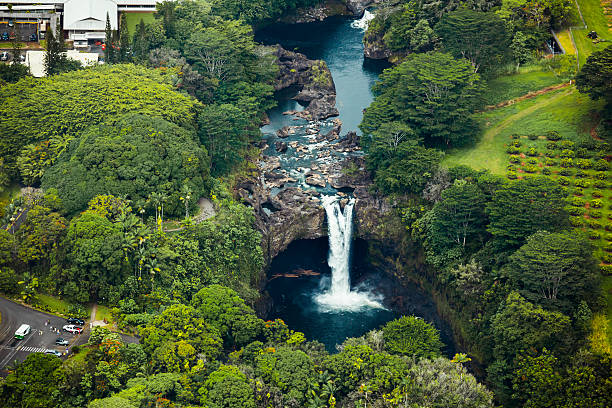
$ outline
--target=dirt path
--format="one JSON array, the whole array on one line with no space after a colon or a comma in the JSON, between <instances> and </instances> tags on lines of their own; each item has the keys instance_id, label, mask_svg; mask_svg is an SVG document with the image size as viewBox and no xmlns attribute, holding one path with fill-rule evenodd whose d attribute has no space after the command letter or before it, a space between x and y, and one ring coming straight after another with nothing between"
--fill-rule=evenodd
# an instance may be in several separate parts
<instances>
[{"instance_id":1,"label":"dirt path","mask_svg":"<svg viewBox=\"0 0 612 408\"><path fill-rule=\"evenodd\" d=\"M505 107L527 99L529 99L551 92L567 87L571 84L569 83L564 83L556 85L550 86L539 90L530 92L522 96L516 98L501 102L495 105L489 105L484 108L484 111L488 111L497 109Z\"/></svg>"},{"instance_id":2,"label":"dirt path","mask_svg":"<svg viewBox=\"0 0 612 408\"><path fill-rule=\"evenodd\" d=\"M193 218L193 222L196 224L203 222L203 221L213 217L216 215L216 210L215 212L214 206L211 200L203 197L198 200L198 206L199 210L197 214ZM183 230L185 228L181 227L180 228L164 229L165 232L175 232Z\"/></svg>"}]
</instances>

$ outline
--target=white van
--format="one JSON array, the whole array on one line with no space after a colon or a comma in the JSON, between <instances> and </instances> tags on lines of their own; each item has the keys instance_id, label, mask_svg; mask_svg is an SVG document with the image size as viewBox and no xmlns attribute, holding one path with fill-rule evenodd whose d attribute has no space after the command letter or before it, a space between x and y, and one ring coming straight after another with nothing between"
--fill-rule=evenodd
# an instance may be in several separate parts
<instances>
[{"instance_id":1,"label":"white van","mask_svg":"<svg viewBox=\"0 0 612 408\"><path fill-rule=\"evenodd\" d=\"M22 339L31 332L31 328L30 326L26 324L22 324L15 333L14 337L17 339Z\"/></svg>"}]
</instances>

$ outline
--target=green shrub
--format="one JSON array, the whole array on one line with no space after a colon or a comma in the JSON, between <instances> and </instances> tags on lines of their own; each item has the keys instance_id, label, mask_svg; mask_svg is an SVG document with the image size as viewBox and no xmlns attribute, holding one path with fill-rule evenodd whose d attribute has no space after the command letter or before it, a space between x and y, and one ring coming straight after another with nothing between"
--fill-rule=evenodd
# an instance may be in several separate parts
<instances>
[{"instance_id":1,"label":"green shrub","mask_svg":"<svg viewBox=\"0 0 612 408\"><path fill-rule=\"evenodd\" d=\"M593 166L594 169L600 171L605 171L609 169L609 164L606 160L602 159L600 159L595 162Z\"/></svg>"},{"instance_id":2,"label":"green shrub","mask_svg":"<svg viewBox=\"0 0 612 408\"><path fill-rule=\"evenodd\" d=\"M579 216L584 214L585 210L584 208L578 207L570 206L566 208L567 213L571 215L572 216Z\"/></svg>"},{"instance_id":3,"label":"green shrub","mask_svg":"<svg viewBox=\"0 0 612 408\"><path fill-rule=\"evenodd\" d=\"M557 163L557 161L551 158L546 158L544 164L547 166L555 166Z\"/></svg>"},{"instance_id":4,"label":"green shrub","mask_svg":"<svg viewBox=\"0 0 612 408\"><path fill-rule=\"evenodd\" d=\"M517 164L521 162L521 160L520 156L515 155L511 155L509 159L509 162L515 164Z\"/></svg>"},{"instance_id":5,"label":"green shrub","mask_svg":"<svg viewBox=\"0 0 612 408\"><path fill-rule=\"evenodd\" d=\"M575 161L577 167L581 169L589 169L592 167L592 163L591 160L585 159L579 159Z\"/></svg>"},{"instance_id":6,"label":"green shrub","mask_svg":"<svg viewBox=\"0 0 612 408\"><path fill-rule=\"evenodd\" d=\"M570 177L573 175L573 170L565 168L564 168L559 171L559 175Z\"/></svg>"},{"instance_id":7,"label":"green shrub","mask_svg":"<svg viewBox=\"0 0 612 408\"><path fill-rule=\"evenodd\" d=\"M607 180L608 176L606 172L599 172L595 174L595 178L599 179L600 180Z\"/></svg>"},{"instance_id":8,"label":"green shrub","mask_svg":"<svg viewBox=\"0 0 612 408\"><path fill-rule=\"evenodd\" d=\"M591 200L590 205L591 208L602 208L603 206L603 201L599 199L593 199L595 200Z\"/></svg>"},{"instance_id":9,"label":"green shrub","mask_svg":"<svg viewBox=\"0 0 612 408\"><path fill-rule=\"evenodd\" d=\"M578 187L575 187L573 192L574 192L575 195L579 196L583 196L583 189L581 187L577 186Z\"/></svg>"},{"instance_id":10,"label":"green shrub","mask_svg":"<svg viewBox=\"0 0 612 408\"><path fill-rule=\"evenodd\" d=\"M576 154L576 157L583 158L589 158L593 155L585 148L580 147L575 150Z\"/></svg>"},{"instance_id":11,"label":"green shrub","mask_svg":"<svg viewBox=\"0 0 612 408\"><path fill-rule=\"evenodd\" d=\"M612 265L600 265L601 274L605 276L608 276L612 275Z\"/></svg>"},{"instance_id":12,"label":"green shrub","mask_svg":"<svg viewBox=\"0 0 612 408\"><path fill-rule=\"evenodd\" d=\"M585 188L589 188L591 185L591 181L586 179L581 179L579 178L574 180L574 184L578 187Z\"/></svg>"},{"instance_id":13,"label":"green shrub","mask_svg":"<svg viewBox=\"0 0 612 408\"><path fill-rule=\"evenodd\" d=\"M551 175L552 172L551 171L549 168L543 168L542 170L542 174L547 175Z\"/></svg>"},{"instance_id":14,"label":"green shrub","mask_svg":"<svg viewBox=\"0 0 612 408\"><path fill-rule=\"evenodd\" d=\"M545 135L548 140L553 141L557 141L561 139L561 136L558 131L554 131L548 131Z\"/></svg>"},{"instance_id":15,"label":"green shrub","mask_svg":"<svg viewBox=\"0 0 612 408\"><path fill-rule=\"evenodd\" d=\"M560 142L560 147L564 149L571 149L574 147L575 143L571 141L565 140L564 140Z\"/></svg>"},{"instance_id":16,"label":"green shrub","mask_svg":"<svg viewBox=\"0 0 612 408\"><path fill-rule=\"evenodd\" d=\"M602 212L603 211L594 209L589 212L589 216L592 218L599 219L602 217Z\"/></svg>"},{"instance_id":17,"label":"green shrub","mask_svg":"<svg viewBox=\"0 0 612 408\"><path fill-rule=\"evenodd\" d=\"M521 135L519 134L513 133L515 134L513 134L510 136L512 140L513 139L520 139L521 137Z\"/></svg>"},{"instance_id":18,"label":"green shrub","mask_svg":"<svg viewBox=\"0 0 612 408\"><path fill-rule=\"evenodd\" d=\"M599 232L595 231L589 231L589 238L593 240L599 239L601 238L601 234Z\"/></svg>"},{"instance_id":19,"label":"green shrub","mask_svg":"<svg viewBox=\"0 0 612 408\"><path fill-rule=\"evenodd\" d=\"M511 145L506 148L506 152L510 154L518 154L521 152L520 148Z\"/></svg>"},{"instance_id":20,"label":"green shrub","mask_svg":"<svg viewBox=\"0 0 612 408\"><path fill-rule=\"evenodd\" d=\"M578 178L584 178L588 176L588 173L587 173L582 170L578 170L575 175Z\"/></svg>"},{"instance_id":21,"label":"green shrub","mask_svg":"<svg viewBox=\"0 0 612 408\"><path fill-rule=\"evenodd\" d=\"M528 139L534 141L538 139L538 135L534 134L529 134L528 137Z\"/></svg>"},{"instance_id":22,"label":"green shrub","mask_svg":"<svg viewBox=\"0 0 612 408\"><path fill-rule=\"evenodd\" d=\"M532 173L532 174L537 172L539 167L529 164L525 166L524 165L523 170L528 173Z\"/></svg>"},{"instance_id":23,"label":"green shrub","mask_svg":"<svg viewBox=\"0 0 612 408\"><path fill-rule=\"evenodd\" d=\"M594 220L590 219L586 220L585 221L589 228L594 229L601 229L601 224L598 222Z\"/></svg>"},{"instance_id":24,"label":"green shrub","mask_svg":"<svg viewBox=\"0 0 612 408\"><path fill-rule=\"evenodd\" d=\"M612 243L607 243L604 247L603 249L607 252L612 252Z\"/></svg>"},{"instance_id":25,"label":"green shrub","mask_svg":"<svg viewBox=\"0 0 612 408\"><path fill-rule=\"evenodd\" d=\"M607 188L608 183L606 181L600 180L596 180L593 182L593 186L596 188L601 188L599 189Z\"/></svg>"},{"instance_id":26,"label":"green shrub","mask_svg":"<svg viewBox=\"0 0 612 408\"><path fill-rule=\"evenodd\" d=\"M527 160L528 165L529 164L535 165L539 162L538 161L536 158L532 157Z\"/></svg>"},{"instance_id":27,"label":"green shrub","mask_svg":"<svg viewBox=\"0 0 612 408\"><path fill-rule=\"evenodd\" d=\"M558 178L559 185L560 184L564 186L569 186L571 182L571 180L569 178L561 176L561 177Z\"/></svg>"},{"instance_id":28,"label":"green shrub","mask_svg":"<svg viewBox=\"0 0 612 408\"><path fill-rule=\"evenodd\" d=\"M604 234L604 239L608 241L612 241L612 233L608 233Z\"/></svg>"},{"instance_id":29,"label":"green shrub","mask_svg":"<svg viewBox=\"0 0 612 408\"><path fill-rule=\"evenodd\" d=\"M512 146L516 147L520 147L522 146L522 142L521 141L517 139L518 140L513 140L511 144Z\"/></svg>"},{"instance_id":30,"label":"green shrub","mask_svg":"<svg viewBox=\"0 0 612 408\"><path fill-rule=\"evenodd\" d=\"M608 222L609 223L604 224L604 229L609 232L612 232L612 223Z\"/></svg>"},{"instance_id":31,"label":"green shrub","mask_svg":"<svg viewBox=\"0 0 612 408\"><path fill-rule=\"evenodd\" d=\"M545 146L547 150L557 150L558 148L558 144L556 142L552 141L551 142L547 142Z\"/></svg>"},{"instance_id":32,"label":"green shrub","mask_svg":"<svg viewBox=\"0 0 612 408\"><path fill-rule=\"evenodd\" d=\"M578 197L572 197L568 199L569 204L573 206L579 207L583 207L586 201Z\"/></svg>"},{"instance_id":33,"label":"green shrub","mask_svg":"<svg viewBox=\"0 0 612 408\"><path fill-rule=\"evenodd\" d=\"M515 165L511 164L506 167L506 168L509 172L510 171L516 172L517 168Z\"/></svg>"},{"instance_id":34,"label":"green shrub","mask_svg":"<svg viewBox=\"0 0 612 408\"><path fill-rule=\"evenodd\" d=\"M580 216L570 216L569 218L570 224L574 227L579 227L583 225L583 223L584 219Z\"/></svg>"},{"instance_id":35,"label":"green shrub","mask_svg":"<svg viewBox=\"0 0 612 408\"><path fill-rule=\"evenodd\" d=\"M533 147L531 148L529 148L526 154L533 157L537 156L538 154L537 150Z\"/></svg>"},{"instance_id":36,"label":"green shrub","mask_svg":"<svg viewBox=\"0 0 612 408\"><path fill-rule=\"evenodd\" d=\"M604 253L601 258L602 261L606 263L612 263L612 254L606 253Z\"/></svg>"},{"instance_id":37,"label":"green shrub","mask_svg":"<svg viewBox=\"0 0 612 408\"><path fill-rule=\"evenodd\" d=\"M517 179L518 176L516 172L512 171L509 171L506 176L507 176L508 179L513 180Z\"/></svg>"},{"instance_id":38,"label":"green shrub","mask_svg":"<svg viewBox=\"0 0 612 408\"><path fill-rule=\"evenodd\" d=\"M599 198L603 197L604 195L600 190L596 190L592 192L592 197Z\"/></svg>"},{"instance_id":39,"label":"green shrub","mask_svg":"<svg viewBox=\"0 0 612 408\"><path fill-rule=\"evenodd\" d=\"M569 167L573 167L573 160L570 158L562 158L560 162L560 166L565 168Z\"/></svg>"},{"instance_id":40,"label":"green shrub","mask_svg":"<svg viewBox=\"0 0 612 408\"><path fill-rule=\"evenodd\" d=\"M575 153L573 150L565 149L561 151L560 156L562 158L571 158L575 157Z\"/></svg>"}]
</instances>

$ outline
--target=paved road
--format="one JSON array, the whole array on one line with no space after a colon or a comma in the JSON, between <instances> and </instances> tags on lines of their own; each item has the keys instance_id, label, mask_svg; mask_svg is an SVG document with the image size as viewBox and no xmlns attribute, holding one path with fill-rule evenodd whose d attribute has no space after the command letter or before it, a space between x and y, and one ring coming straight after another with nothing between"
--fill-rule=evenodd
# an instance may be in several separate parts
<instances>
[{"instance_id":1,"label":"paved road","mask_svg":"<svg viewBox=\"0 0 612 408\"><path fill-rule=\"evenodd\" d=\"M86 335L74 335L61 331L61 327L67 323L65 319L31 309L0 297L0 311L2 318L0 325L0 372L4 371L7 365L23 361L31 352L43 352L48 349L57 350L64 353L81 337ZM32 332L22 340L14 340L14 334L18 327L25 323L32 327ZM55 345L55 341L58 337L62 337L70 342L68 347ZM52 329L60 329L60 335Z\"/></svg>"},{"instance_id":2,"label":"paved road","mask_svg":"<svg viewBox=\"0 0 612 408\"><path fill-rule=\"evenodd\" d=\"M89 338L89 326L87 321L82 335L74 335L61 331L62 326L67 324L65 319L29 308L22 305L0 297L0 311L1 315L0 330L0 376L6 376L6 367L12 365L16 362L22 362L32 352L43 352L49 349L57 350L63 353L68 352L72 346L85 344ZM20 325L25 323L32 327L31 333L22 340L14 340L14 334ZM140 339L136 337L120 334L124 343L138 343ZM59 336L70 342L68 346L56 346L55 341ZM60 334L53 330L59 328Z\"/></svg>"}]
</instances>

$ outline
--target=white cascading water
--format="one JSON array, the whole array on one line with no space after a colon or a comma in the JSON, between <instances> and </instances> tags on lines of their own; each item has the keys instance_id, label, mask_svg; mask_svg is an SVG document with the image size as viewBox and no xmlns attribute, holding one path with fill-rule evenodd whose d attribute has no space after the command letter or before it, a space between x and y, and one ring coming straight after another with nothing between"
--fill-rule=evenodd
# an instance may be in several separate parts
<instances>
[{"instance_id":1,"label":"white cascading water","mask_svg":"<svg viewBox=\"0 0 612 408\"><path fill-rule=\"evenodd\" d=\"M374 19L375 15L367 10L365 10L364 14L361 19L357 20L355 20L351 23L351 27L354 28L362 29L363 31L367 30L369 23L372 19Z\"/></svg>"},{"instance_id":2,"label":"white cascading water","mask_svg":"<svg viewBox=\"0 0 612 408\"><path fill-rule=\"evenodd\" d=\"M346 310L357 310L365 307L376 308L384 308L379 302L371 298L371 294L367 292L351 291L350 286L350 256L352 233L352 215L355 199L350 199L346 205L343 213L341 209L338 196L322 196L322 204L326 212L328 223L329 247L328 263L332 272L330 288L324 293L317 295L315 301L325 310L333 311Z\"/></svg>"}]
</instances>

